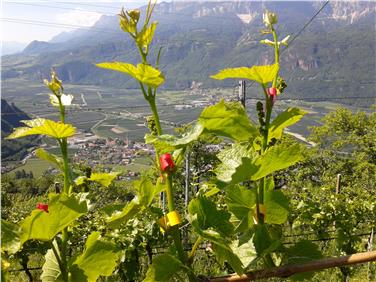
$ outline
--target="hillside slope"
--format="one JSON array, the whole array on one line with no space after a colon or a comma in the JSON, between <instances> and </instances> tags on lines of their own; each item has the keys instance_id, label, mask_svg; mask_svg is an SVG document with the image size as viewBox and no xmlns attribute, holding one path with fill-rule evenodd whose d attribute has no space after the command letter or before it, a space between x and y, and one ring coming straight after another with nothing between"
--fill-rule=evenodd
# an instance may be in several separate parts
<instances>
[{"instance_id":1,"label":"hillside slope","mask_svg":"<svg viewBox=\"0 0 376 282\"><path fill-rule=\"evenodd\" d=\"M9 140L5 139L13 130L15 128L24 125L19 121L31 119L30 117L19 109L13 104L9 104L5 99L1 99L1 157L2 161L7 160L18 160L25 156L28 148L36 146L38 143L38 137L30 137L14 140Z\"/></svg>"}]
</instances>

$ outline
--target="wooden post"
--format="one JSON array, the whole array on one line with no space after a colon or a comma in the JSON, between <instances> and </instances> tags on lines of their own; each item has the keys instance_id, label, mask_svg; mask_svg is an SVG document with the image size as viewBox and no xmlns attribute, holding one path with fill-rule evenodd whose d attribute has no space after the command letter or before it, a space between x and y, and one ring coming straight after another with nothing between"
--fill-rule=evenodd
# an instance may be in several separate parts
<instances>
[{"instance_id":1,"label":"wooden post","mask_svg":"<svg viewBox=\"0 0 376 282\"><path fill-rule=\"evenodd\" d=\"M160 203L162 207L163 213L164 214L165 214L166 206L165 192L161 192L160 195Z\"/></svg>"},{"instance_id":2,"label":"wooden post","mask_svg":"<svg viewBox=\"0 0 376 282\"><path fill-rule=\"evenodd\" d=\"M372 228L370 236L367 243L367 251L372 251L373 246L374 232L374 228Z\"/></svg>"},{"instance_id":3,"label":"wooden post","mask_svg":"<svg viewBox=\"0 0 376 282\"><path fill-rule=\"evenodd\" d=\"M341 174L337 174L336 190L336 194L340 194L341 190Z\"/></svg>"},{"instance_id":4,"label":"wooden post","mask_svg":"<svg viewBox=\"0 0 376 282\"><path fill-rule=\"evenodd\" d=\"M242 81L239 81L239 92L238 101L240 101L243 106L244 107L245 107L245 103L246 89L246 84L244 80L240 80Z\"/></svg>"},{"instance_id":5,"label":"wooden post","mask_svg":"<svg viewBox=\"0 0 376 282\"><path fill-rule=\"evenodd\" d=\"M184 204L186 213L188 213L188 209L190 185L190 152L188 151L186 152L185 167L185 187ZM185 228L181 231L183 231L183 236L185 244L188 246L189 242L189 235L188 228Z\"/></svg>"},{"instance_id":6,"label":"wooden post","mask_svg":"<svg viewBox=\"0 0 376 282\"><path fill-rule=\"evenodd\" d=\"M184 203L186 209L188 206L189 199L189 195L190 177L190 152L188 151L186 155L185 173L185 194Z\"/></svg>"},{"instance_id":7,"label":"wooden post","mask_svg":"<svg viewBox=\"0 0 376 282\"><path fill-rule=\"evenodd\" d=\"M367 251L370 252L372 251L373 246L374 232L374 228L372 228L370 236L367 243ZM370 281L371 281L370 266L370 262L368 262L367 269L367 276Z\"/></svg>"},{"instance_id":8,"label":"wooden post","mask_svg":"<svg viewBox=\"0 0 376 282\"><path fill-rule=\"evenodd\" d=\"M341 174L337 174L336 187L336 193L337 195L340 194L341 190ZM345 269L341 269L341 272L343 276L343 281L347 282L349 281L349 277L348 273L346 273ZM334 220L333 225L333 227L336 228L336 223Z\"/></svg>"},{"instance_id":9,"label":"wooden post","mask_svg":"<svg viewBox=\"0 0 376 282\"><path fill-rule=\"evenodd\" d=\"M376 261L376 251L372 251L370 252L364 252L346 256L331 258L327 258L319 260L314 260L309 262L298 264L289 265L250 272L239 276L239 275L234 274L226 276L213 278L210 279L211 282L226 282L230 281L245 282L274 277L280 277L285 278L298 273L302 273L316 271L325 269L330 268L350 265L369 262Z\"/></svg>"},{"instance_id":10,"label":"wooden post","mask_svg":"<svg viewBox=\"0 0 376 282\"><path fill-rule=\"evenodd\" d=\"M341 174L337 174L336 187L336 193L337 195L340 194L341 188ZM333 227L336 228L336 223L334 220L333 225Z\"/></svg>"},{"instance_id":11,"label":"wooden post","mask_svg":"<svg viewBox=\"0 0 376 282\"><path fill-rule=\"evenodd\" d=\"M61 190L60 187L60 182L56 182L54 183L55 193L58 194L59 194Z\"/></svg>"}]
</instances>

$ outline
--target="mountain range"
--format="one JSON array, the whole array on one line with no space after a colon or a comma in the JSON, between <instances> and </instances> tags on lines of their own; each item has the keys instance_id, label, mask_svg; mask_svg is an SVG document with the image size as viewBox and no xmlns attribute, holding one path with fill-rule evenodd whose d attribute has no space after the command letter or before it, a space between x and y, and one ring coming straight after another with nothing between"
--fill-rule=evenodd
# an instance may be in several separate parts
<instances>
[{"instance_id":1,"label":"mountain range","mask_svg":"<svg viewBox=\"0 0 376 282\"><path fill-rule=\"evenodd\" d=\"M265 38L260 32L263 28L262 15L265 9L279 13L279 23L277 28L281 38L287 35L298 36L291 44L288 49L282 50L281 73L287 80L289 96L303 98L328 97L362 97L375 95L376 85L375 79L376 71L375 57L376 44L375 35L376 3L372 1L330 1L303 31L303 27L325 2L265 2L243 1L219 2L182 2L162 2L157 5L152 19L159 21L153 44L150 61L155 62L157 52L162 46L162 52L160 68L166 76L165 89L186 89L199 83L204 87L232 87L238 83L233 80L219 81L211 80L209 76L226 67L250 66L260 64L272 63L273 53L270 47L258 43ZM129 36L120 30L118 16L104 16L89 30L81 30L60 34L48 42L34 41L27 46L21 54L2 56L2 80L20 78L35 81L48 77L50 69L54 67L64 82L75 84L94 84L133 88L138 86L133 80L121 74L97 68L94 64L103 61L122 61L136 64L139 60L138 54ZM354 104L369 105L370 101L352 98L340 101Z\"/></svg>"},{"instance_id":2,"label":"mountain range","mask_svg":"<svg viewBox=\"0 0 376 282\"><path fill-rule=\"evenodd\" d=\"M39 142L39 138L35 136L14 140L8 140L3 138L12 133L14 128L19 127L24 125L19 121L25 120L29 120L30 118L26 113L22 111L13 104L9 104L5 99L1 99L1 157L2 161L17 160L22 159L27 153L28 148L36 146Z\"/></svg>"},{"instance_id":3,"label":"mountain range","mask_svg":"<svg viewBox=\"0 0 376 282\"><path fill-rule=\"evenodd\" d=\"M25 47L27 47L28 44L27 43L11 41L3 41L1 45L1 55L9 55L22 52Z\"/></svg>"}]
</instances>

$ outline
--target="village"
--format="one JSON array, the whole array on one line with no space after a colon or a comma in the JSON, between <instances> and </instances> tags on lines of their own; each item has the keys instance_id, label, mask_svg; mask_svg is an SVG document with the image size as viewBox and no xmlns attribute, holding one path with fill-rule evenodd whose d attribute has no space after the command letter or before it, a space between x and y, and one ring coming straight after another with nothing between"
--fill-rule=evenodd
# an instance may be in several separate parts
<instances>
[{"instance_id":1,"label":"village","mask_svg":"<svg viewBox=\"0 0 376 282\"><path fill-rule=\"evenodd\" d=\"M127 138L123 140L119 138L102 138L87 132L80 132L68 140L68 144L71 152L70 159L72 163L84 164L93 167L100 165L106 170L110 170L111 167L124 165L124 166L133 164L136 158L147 158L154 155L154 150L152 146L139 142L132 141ZM19 164L20 165L24 165L29 159L37 158L35 150L33 150L25 156ZM12 164L2 164L2 173L6 173L16 169L18 165ZM122 176L126 178L139 176L139 171L133 170L125 170L125 172ZM39 146L46 150L52 150L59 149L56 147L48 147L45 145ZM58 170L52 166L48 168L48 172L53 173L58 173Z\"/></svg>"},{"instance_id":2,"label":"village","mask_svg":"<svg viewBox=\"0 0 376 282\"><path fill-rule=\"evenodd\" d=\"M90 133L80 133L69 140L69 144L70 148L78 149L72 158L72 162L79 163L85 162L89 166L93 167L97 165L102 165L106 168L106 165L127 165L132 164L137 157L140 156L146 157L154 155L154 151L152 146L139 142L130 141L128 138L124 140L117 138L100 138ZM128 171L128 177L137 176L137 172L132 171Z\"/></svg>"}]
</instances>

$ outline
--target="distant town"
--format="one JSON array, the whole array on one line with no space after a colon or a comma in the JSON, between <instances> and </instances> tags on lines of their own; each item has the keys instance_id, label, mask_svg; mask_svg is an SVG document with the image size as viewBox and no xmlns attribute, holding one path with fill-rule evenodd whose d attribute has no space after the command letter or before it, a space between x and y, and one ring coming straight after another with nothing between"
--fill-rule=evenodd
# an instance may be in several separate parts
<instances>
[{"instance_id":1,"label":"distant town","mask_svg":"<svg viewBox=\"0 0 376 282\"><path fill-rule=\"evenodd\" d=\"M80 132L68 140L69 148L76 152L71 155L71 161L75 163L83 163L92 167L99 165L111 167L113 165L127 165L132 164L137 157L141 156L146 157L154 155L154 150L152 146L140 142L136 142L128 140L122 140L118 138L101 138L91 133L84 133ZM7 173L17 168L17 165L11 164L4 164L3 162L1 169L2 173ZM33 149L19 164L25 164L29 158L36 158L35 152ZM133 171L127 171L125 177L135 177L140 173ZM51 168L47 170L52 173L58 173L57 169L51 165ZM46 144L40 146L49 149Z\"/></svg>"},{"instance_id":2,"label":"distant town","mask_svg":"<svg viewBox=\"0 0 376 282\"><path fill-rule=\"evenodd\" d=\"M99 165L127 165L132 164L137 156L154 156L154 150L152 146L139 142L130 141L127 137L126 141L118 138L100 138L90 133L86 133L82 134L78 134L69 140L70 149L78 149L71 160L76 163L81 163L83 162L92 167ZM130 177L137 176L138 172L128 171L128 176Z\"/></svg>"}]
</instances>

